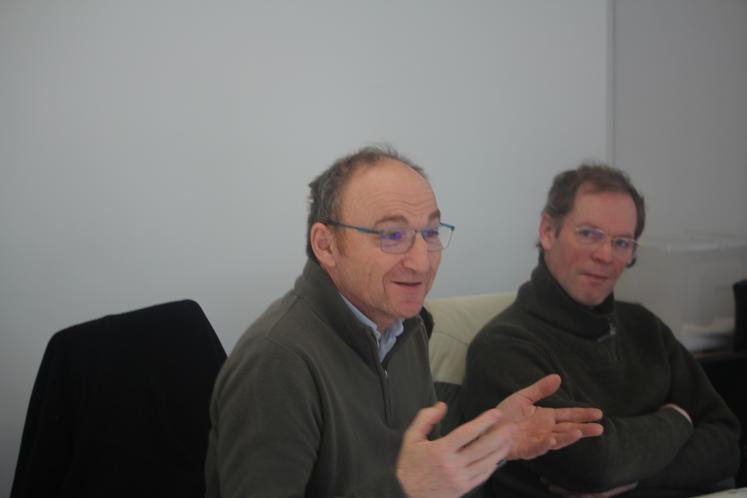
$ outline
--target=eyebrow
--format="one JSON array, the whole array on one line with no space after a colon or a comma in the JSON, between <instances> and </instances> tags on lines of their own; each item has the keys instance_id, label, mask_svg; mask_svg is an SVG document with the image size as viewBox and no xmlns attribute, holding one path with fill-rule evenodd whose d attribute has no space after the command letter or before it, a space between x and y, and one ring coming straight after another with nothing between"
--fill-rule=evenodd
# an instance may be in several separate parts
<instances>
[{"instance_id":1,"label":"eyebrow","mask_svg":"<svg viewBox=\"0 0 747 498\"><path fill-rule=\"evenodd\" d=\"M374 223L374 227L384 223L392 222L396 223L407 224L407 220L404 216L400 215L392 215L381 218ZM431 213L429 217L429 221L440 220L441 214L440 210L437 209Z\"/></svg>"}]
</instances>

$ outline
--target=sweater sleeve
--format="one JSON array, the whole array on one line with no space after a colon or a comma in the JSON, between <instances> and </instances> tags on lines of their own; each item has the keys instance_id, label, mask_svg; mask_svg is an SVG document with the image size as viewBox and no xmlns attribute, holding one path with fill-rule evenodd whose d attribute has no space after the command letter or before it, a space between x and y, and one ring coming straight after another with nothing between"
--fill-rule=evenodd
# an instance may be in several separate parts
<instances>
[{"instance_id":1,"label":"sweater sleeve","mask_svg":"<svg viewBox=\"0 0 747 498\"><path fill-rule=\"evenodd\" d=\"M213 498L278 497L304 497L317 460L317 453L324 427L315 382L307 364L296 353L263 338L263 344L250 347L237 363L230 365L217 381L211 406L212 427L206 467L208 496ZM345 496L359 498L379 496L405 497L393 469L359 485Z\"/></svg>"},{"instance_id":2,"label":"sweater sleeve","mask_svg":"<svg viewBox=\"0 0 747 498\"><path fill-rule=\"evenodd\" d=\"M692 433L692 428L685 418L673 410L663 410L647 414L624 417L604 416L604 434L599 437L584 439L564 449L550 452L534 460L518 463L533 473L565 488L576 491L602 491L637 481L664 471L688 441ZM502 337L500 331L494 330L489 334L484 334L472 344L468 352L467 371L461 401L464 417L469 418L498 403L507 396L551 373L558 373L563 377L564 371L550 351L532 342ZM538 404L553 407L572 407L593 406L590 402L575 397L569 384L573 381L566 378L559 391Z\"/></svg>"},{"instance_id":3,"label":"sweater sleeve","mask_svg":"<svg viewBox=\"0 0 747 498\"><path fill-rule=\"evenodd\" d=\"M690 487L705 483L714 483L734 475L739 465L739 422L723 400L714 389L700 365L664 324L660 323L663 331L663 340L668 351L672 377L670 401L685 409L693 420L694 429L691 436L672 461L659 472L644 480L640 485Z\"/></svg>"}]
</instances>

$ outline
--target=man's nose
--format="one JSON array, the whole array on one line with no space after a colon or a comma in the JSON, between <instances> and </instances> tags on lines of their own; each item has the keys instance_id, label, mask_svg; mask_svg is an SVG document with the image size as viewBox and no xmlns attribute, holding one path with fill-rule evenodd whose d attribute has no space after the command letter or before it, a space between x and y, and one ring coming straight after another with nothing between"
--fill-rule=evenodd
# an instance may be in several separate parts
<instances>
[{"instance_id":1,"label":"man's nose","mask_svg":"<svg viewBox=\"0 0 747 498\"><path fill-rule=\"evenodd\" d=\"M592 253L593 258L601 262L607 263L611 263L613 261L613 257L612 240L605 239L598 247L596 247Z\"/></svg>"},{"instance_id":2,"label":"man's nose","mask_svg":"<svg viewBox=\"0 0 747 498\"><path fill-rule=\"evenodd\" d=\"M428 247L421 233L415 233L412 245L405 255L404 265L410 269L421 273L426 272L430 269L430 260Z\"/></svg>"}]
</instances>

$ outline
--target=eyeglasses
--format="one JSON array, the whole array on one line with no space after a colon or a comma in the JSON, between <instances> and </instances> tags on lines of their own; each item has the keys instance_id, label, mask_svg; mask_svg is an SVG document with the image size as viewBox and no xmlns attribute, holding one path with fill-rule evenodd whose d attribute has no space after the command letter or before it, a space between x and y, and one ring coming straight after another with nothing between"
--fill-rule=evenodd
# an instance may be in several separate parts
<instances>
[{"instance_id":1,"label":"eyeglasses","mask_svg":"<svg viewBox=\"0 0 747 498\"><path fill-rule=\"evenodd\" d=\"M619 260L630 260L635 254L637 247L637 241L629 237L617 237L609 238L603 230L596 228L584 226L574 228L576 239L581 245L598 247L609 239L611 243L613 257Z\"/></svg>"},{"instance_id":2,"label":"eyeglasses","mask_svg":"<svg viewBox=\"0 0 747 498\"><path fill-rule=\"evenodd\" d=\"M393 254L399 254L406 253L413 246L416 234L420 233L426 244L428 252L439 252L446 248L450 243L455 226L444 223L440 223L435 227L431 227L418 230L401 227L395 227L379 229L380 230L341 223L333 220L329 220L325 224L338 227L352 229L364 234L377 235L379 239L380 247L383 252Z\"/></svg>"}]
</instances>

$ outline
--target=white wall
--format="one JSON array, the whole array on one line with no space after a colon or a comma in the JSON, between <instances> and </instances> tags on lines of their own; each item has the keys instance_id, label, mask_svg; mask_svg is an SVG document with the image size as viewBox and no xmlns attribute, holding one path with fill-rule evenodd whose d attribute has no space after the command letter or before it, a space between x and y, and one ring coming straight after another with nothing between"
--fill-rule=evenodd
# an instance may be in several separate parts
<instances>
[{"instance_id":1,"label":"white wall","mask_svg":"<svg viewBox=\"0 0 747 498\"><path fill-rule=\"evenodd\" d=\"M200 302L229 350L247 324L293 281L303 262L306 183L334 159L368 142L389 141L429 171L446 220L457 225L455 240L446 253L434 296L513 289L526 277L536 257L533 247L538 215L551 175L584 159L614 157L641 188L650 205L648 234L706 230L747 234L747 98L747 3L743 0L615 0L611 5L597 0L416 1L400 4L329 1L315 4L167 1L150 2L7 0L0 2L0 342L0 495L10 487L28 396L47 340L57 329L103 315L186 296Z\"/></svg>"},{"instance_id":2,"label":"white wall","mask_svg":"<svg viewBox=\"0 0 747 498\"><path fill-rule=\"evenodd\" d=\"M616 0L613 5L614 29L614 105L610 154L619 166L629 171L646 196L649 222L641 242L659 244L641 247L639 264L624 275L618 287L618 297L640 300L665 320L682 342L692 350L729 345L734 312L733 282L747 277L747 0ZM716 241L707 251L703 242Z\"/></svg>"},{"instance_id":3,"label":"white wall","mask_svg":"<svg viewBox=\"0 0 747 498\"><path fill-rule=\"evenodd\" d=\"M629 171L633 179L642 189L649 207L648 226L644 235L677 235L691 233L723 233L747 236L747 0L615 0L614 5L614 85L614 146L611 151L617 165Z\"/></svg>"},{"instance_id":4,"label":"white wall","mask_svg":"<svg viewBox=\"0 0 747 498\"><path fill-rule=\"evenodd\" d=\"M457 224L455 240L446 253L434 296L516 288L534 264L536 221L551 175L584 159L614 157L642 189L650 205L648 234L717 230L747 235L747 98L747 3L743 0L615 0L612 5L596 0L416 1L400 4L329 1L315 4L167 1L150 2L6 0L0 3L0 342L0 495L10 487L28 396L47 340L57 329L103 315L188 296L200 302L229 350L246 325L275 297L288 288L303 263L306 183L335 158L369 142L388 141L421 163L430 173L446 221ZM614 78L607 82L607 66L614 68ZM614 12L613 34L606 23Z\"/></svg>"},{"instance_id":5,"label":"white wall","mask_svg":"<svg viewBox=\"0 0 747 498\"><path fill-rule=\"evenodd\" d=\"M532 246L542 197L552 174L589 156L605 159L607 132L607 3L596 0L451 2L427 0L399 3L329 1L310 4L278 2L84 1L5 0L0 5L0 394L4 405L0 421L0 494L9 489L30 390L47 340L55 331L78 322L163 301L191 296L202 305L227 348L270 301L289 288L303 263L307 183L337 157L369 142L388 141L423 165L430 174L445 220L458 226L434 293L438 295L512 289L526 277L536 257Z\"/></svg>"}]
</instances>

